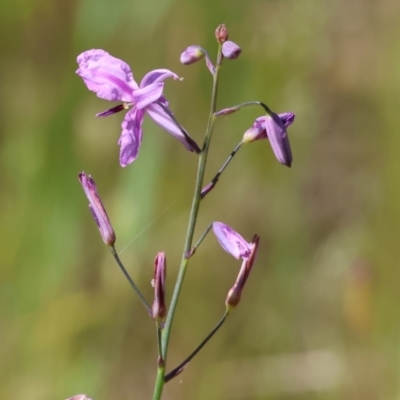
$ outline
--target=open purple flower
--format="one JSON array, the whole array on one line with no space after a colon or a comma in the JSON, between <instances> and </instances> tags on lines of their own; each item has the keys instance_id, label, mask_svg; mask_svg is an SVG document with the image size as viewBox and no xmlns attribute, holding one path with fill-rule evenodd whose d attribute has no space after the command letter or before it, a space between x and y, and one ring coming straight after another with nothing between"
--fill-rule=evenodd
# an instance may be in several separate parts
<instances>
[{"instance_id":1,"label":"open purple flower","mask_svg":"<svg viewBox=\"0 0 400 400\"><path fill-rule=\"evenodd\" d=\"M216 222L216 220L213 224L213 231L220 244L223 249L237 259L241 258L246 259L251 256L252 250L252 244L247 242L242 236L227 225L221 222Z\"/></svg>"},{"instance_id":2,"label":"open purple flower","mask_svg":"<svg viewBox=\"0 0 400 400\"><path fill-rule=\"evenodd\" d=\"M123 102L122 104L98 114L96 116L107 116L126 109L130 109L126 114L122 126L122 132L118 142L120 146L120 163L123 168L136 159L142 139L142 125L145 112L160 126L180 141L188 150L200 152L198 146L189 136L184 129L177 124L171 117L172 113L168 108L168 103L163 94L164 80L170 77L177 79L180 78L171 71L166 69L153 70L146 74L139 85L135 81L131 70L128 64L104 51L99 49L93 49L82 53L76 58L79 66L76 72L84 81L88 89L96 93L98 97L106 100Z\"/></svg>"},{"instance_id":3,"label":"open purple flower","mask_svg":"<svg viewBox=\"0 0 400 400\"><path fill-rule=\"evenodd\" d=\"M292 162L292 155L288 135L285 129L293 123L295 117L294 113L288 112L290 113L275 114L275 113L257 118L250 129L247 130L244 134L242 142L247 143L261 139L269 139L273 152L280 163L290 167Z\"/></svg>"}]
</instances>

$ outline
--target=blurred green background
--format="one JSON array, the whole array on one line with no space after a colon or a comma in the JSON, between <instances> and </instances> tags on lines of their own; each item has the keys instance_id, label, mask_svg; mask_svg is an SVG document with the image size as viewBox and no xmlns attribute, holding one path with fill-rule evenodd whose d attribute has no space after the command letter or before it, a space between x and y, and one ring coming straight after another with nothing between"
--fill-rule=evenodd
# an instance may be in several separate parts
<instances>
[{"instance_id":1,"label":"blurred green background","mask_svg":"<svg viewBox=\"0 0 400 400\"><path fill-rule=\"evenodd\" d=\"M84 392L96 400L151 399L156 369L155 329L102 242L76 175L83 170L93 175L117 234L117 247L126 266L149 300L152 296L153 259L159 250L168 252L168 294L170 298L183 244L198 158L147 118L141 151L137 161L125 169L119 168L117 143L123 114L98 120L94 114L112 106L89 92L75 72L77 55L86 49L101 48L131 64L136 80L153 68L168 68L185 78L182 82L167 81L165 93L179 121L201 143L209 107L211 77L203 62L186 67L179 63L179 54L188 44L201 44L215 55L214 29L226 22L231 38L243 48L240 59L224 63L221 78L219 109L249 100L264 100L275 112L296 111L296 121L289 129L294 159L291 170L278 164L266 140L243 147L202 206L196 238L213 219L226 222L249 239L257 232L262 238L258 260L245 289L241 303L218 334L180 376L166 386L164 400L337 399L400 399L399 229L400 219L400 136L397 129L400 99L399 3L394 1L240 0L173 1L101 0L56 1L2 0L0 9L0 82L1 104L0 133L0 214L1 218L0 313L0 400L59 400ZM223 313L226 293L234 281L240 264L222 250L210 234L190 264L172 334L167 369L176 366L211 329ZM260 111L255 107L217 120L206 177L210 179Z\"/></svg>"}]
</instances>

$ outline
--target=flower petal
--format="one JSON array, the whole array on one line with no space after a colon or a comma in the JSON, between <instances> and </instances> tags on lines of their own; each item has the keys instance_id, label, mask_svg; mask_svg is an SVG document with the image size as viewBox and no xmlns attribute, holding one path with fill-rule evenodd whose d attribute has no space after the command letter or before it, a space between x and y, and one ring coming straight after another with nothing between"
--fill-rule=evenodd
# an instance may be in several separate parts
<instances>
[{"instance_id":1,"label":"flower petal","mask_svg":"<svg viewBox=\"0 0 400 400\"><path fill-rule=\"evenodd\" d=\"M248 258L252 254L253 245L249 244L243 237L227 225L221 222L213 222L213 229L214 233L223 249L237 259L241 258L244 259Z\"/></svg>"},{"instance_id":2,"label":"flower petal","mask_svg":"<svg viewBox=\"0 0 400 400\"><path fill-rule=\"evenodd\" d=\"M136 159L140 146L142 139L142 124L144 116L144 111L133 108L126 115L122 125L123 130L119 139L118 143L120 146L120 165L124 167L131 163Z\"/></svg>"},{"instance_id":3,"label":"flower petal","mask_svg":"<svg viewBox=\"0 0 400 400\"><path fill-rule=\"evenodd\" d=\"M143 78L140 84L140 88L142 88L153 83L158 83L162 82L166 79L171 77L176 80L180 80L179 76L167 69L156 69L158 70L153 70L146 74Z\"/></svg>"},{"instance_id":4,"label":"flower petal","mask_svg":"<svg viewBox=\"0 0 400 400\"><path fill-rule=\"evenodd\" d=\"M272 113L266 117L266 129L269 140L274 153L279 162L284 165L290 167L292 162L292 155L289 141L287 133L283 122L280 117L276 114Z\"/></svg>"},{"instance_id":5,"label":"flower petal","mask_svg":"<svg viewBox=\"0 0 400 400\"><path fill-rule=\"evenodd\" d=\"M152 103L160 99L161 95L162 97L164 83L155 83L146 86L142 88L135 90L133 94L133 101L138 109L143 109Z\"/></svg>"},{"instance_id":6,"label":"flower petal","mask_svg":"<svg viewBox=\"0 0 400 400\"><path fill-rule=\"evenodd\" d=\"M138 87L134 80L132 72L128 64L121 60L112 56L103 50L93 49L82 53L76 58L80 68L75 72L82 77L88 89L96 93L98 97L112 101L124 101L128 102L132 101L132 91Z\"/></svg>"},{"instance_id":7,"label":"flower petal","mask_svg":"<svg viewBox=\"0 0 400 400\"><path fill-rule=\"evenodd\" d=\"M158 104L152 104L145 108L150 117L161 127L172 135L182 143L188 150L193 151L194 149L193 145L189 142L181 131L168 115Z\"/></svg>"}]
</instances>

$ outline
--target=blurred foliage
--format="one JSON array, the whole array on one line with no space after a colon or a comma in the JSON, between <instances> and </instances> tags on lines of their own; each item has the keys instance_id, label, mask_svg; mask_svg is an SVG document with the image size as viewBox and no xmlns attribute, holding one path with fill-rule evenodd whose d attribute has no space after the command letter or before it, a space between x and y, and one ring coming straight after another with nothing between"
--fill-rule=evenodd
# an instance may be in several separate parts
<instances>
[{"instance_id":1,"label":"blurred foliage","mask_svg":"<svg viewBox=\"0 0 400 400\"><path fill-rule=\"evenodd\" d=\"M228 223L249 239L255 232L261 236L261 250L240 305L220 332L177 379L167 385L164 399L397 399L400 395L400 319L395 306L400 300L399 236L400 216L399 162L400 142L396 118L400 95L399 4L393 1L231 0L192 2L183 1L89 0L59 2L18 0L1 3L0 25L2 117L0 121L0 203L2 255L0 273L0 399L55 400L86 392L95 400L151 398L156 370L155 329L100 239L76 175L83 169L94 176L118 237L117 246L129 271L151 300L152 263L157 251L166 250L168 259L168 291L171 295L184 238L194 181L196 157L147 119L140 157L126 169L119 168L117 143L122 115L96 120L94 114L110 106L88 91L75 73L77 54L89 48L102 48L130 63L137 80L153 68L168 68L186 78L183 82L166 82L166 95L178 119L200 143L205 128L212 80L203 64L180 66L179 53L189 44L200 44L215 54L214 28L224 21L231 36L243 49L240 59L223 65L219 101L220 108L251 100L262 100L277 112L294 111L298 117L289 130L295 160L291 169L278 165L266 141L243 147L202 206L197 235L214 219ZM190 264L172 335L168 365L174 367L198 344L223 314L225 296L236 275L238 265L209 236ZM254 107L217 120L206 178L210 179L260 111Z\"/></svg>"}]
</instances>

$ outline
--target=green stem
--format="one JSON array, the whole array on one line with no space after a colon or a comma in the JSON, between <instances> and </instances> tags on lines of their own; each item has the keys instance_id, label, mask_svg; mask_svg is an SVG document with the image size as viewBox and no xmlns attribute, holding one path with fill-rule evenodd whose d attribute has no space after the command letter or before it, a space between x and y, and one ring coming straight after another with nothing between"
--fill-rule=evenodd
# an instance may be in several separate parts
<instances>
[{"instance_id":1,"label":"green stem","mask_svg":"<svg viewBox=\"0 0 400 400\"><path fill-rule=\"evenodd\" d=\"M184 368L191 360L205 345L213 336L219 329L225 321L229 313L226 311L223 316L217 324L213 329L200 344L184 361L171 371L167 374L165 376L165 382L167 382L175 377L181 373Z\"/></svg>"},{"instance_id":2,"label":"green stem","mask_svg":"<svg viewBox=\"0 0 400 400\"><path fill-rule=\"evenodd\" d=\"M210 223L209 225L203 233L196 243L189 252L188 257L186 258L190 258L195 253L197 249L205 238L211 229L213 225L213 223Z\"/></svg>"},{"instance_id":3,"label":"green stem","mask_svg":"<svg viewBox=\"0 0 400 400\"><path fill-rule=\"evenodd\" d=\"M146 309L146 310L151 317L152 313L151 308L150 306L132 279L122 263L114 247L110 247L112 253L117 263L125 276L133 289L139 297L139 298Z\"/></svg>"},{"instance_id":4,"label":"green stem","mask_svg":"<svg viewBox=\"0 0 400 400\"><path fill-rule=\"evenodd\" d=\"M166 363L167 357L168 345L171 332L172 324L188 264L188 256L192 243L198 214L201 200L200 195L203 183L206 163L214 125L216 118L214 115L216 109L216 105L218 86L218 79L220 64L222 60L221 53L221 46L219 46L215 73L213 76L213 83L211 99L211 103L207 127L203 147L199 159L195 186L190 214L185 242L179 270L174 290L166 320L162 336L162 358ZM156 380L153 400L160 400L165 381L164 378L165 366L161 374L159 366Z\"/></svg>"}]
</instances>

